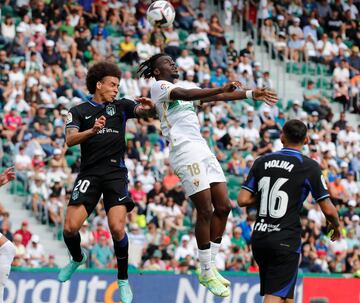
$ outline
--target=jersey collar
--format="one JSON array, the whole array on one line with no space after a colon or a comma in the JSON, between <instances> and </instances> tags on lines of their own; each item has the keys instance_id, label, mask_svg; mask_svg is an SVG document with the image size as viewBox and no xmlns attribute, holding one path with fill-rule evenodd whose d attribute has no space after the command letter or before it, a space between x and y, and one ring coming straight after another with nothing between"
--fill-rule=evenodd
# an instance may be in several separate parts
<instances>
[{"instance_id":1,"label":"jersey collar","mask_svg":"<svg viewBox=\"0 0 360 303\"><path fill-rule=\"evenodd\" d=\"M89 95L88 97L87 95L86 101L91 104L91 105L95 107L99 107L103 108L105 107L107 103L106 104L104 103L105 104L98 103L93 100L93 95Z\"/></svg>"},{"instance_id":2,"label":"jersey collar","mask_svg":"<svg viewBox=\"0 0 360 303\"><path fill-rule=\"evenodd\" d=\"M301 154L302 153L298 150L291 148L282 148L281 151L285 152L289 152Z\"/></svg>"}]
</instances>

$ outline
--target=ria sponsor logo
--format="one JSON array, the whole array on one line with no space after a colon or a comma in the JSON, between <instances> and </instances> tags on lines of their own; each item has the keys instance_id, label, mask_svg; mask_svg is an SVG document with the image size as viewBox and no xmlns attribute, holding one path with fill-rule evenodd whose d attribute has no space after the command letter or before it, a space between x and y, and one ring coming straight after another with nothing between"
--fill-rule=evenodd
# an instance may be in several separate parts
<instances>
[{"instance_id":1,"label":"ria sponsor logo","mask_svg":"<svg viewBox=\"0 0 360 303\"><path fill-rule=\"evenodd\" d=\"M271 224L264 223L264 219L261 219L261 221L256 223L254 229L255 231L270 232L277 232L281 230L280 227L279 229L280 224L275 225Z\"/></svg>"}]
</instances>

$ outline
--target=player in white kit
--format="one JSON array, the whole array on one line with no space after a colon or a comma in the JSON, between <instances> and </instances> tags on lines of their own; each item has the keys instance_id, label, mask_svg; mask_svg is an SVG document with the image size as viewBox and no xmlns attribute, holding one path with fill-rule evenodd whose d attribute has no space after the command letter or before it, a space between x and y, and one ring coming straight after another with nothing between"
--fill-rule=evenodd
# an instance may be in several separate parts
<instances>
[{"instance_id":1,"label":"player in white kit","mask_svg":"<svg viewBox=\"0 0 360 303\"><path fill-rule=\"evenodd\" d=\"M199 100L203 102L222 100L237 100L254 96L256 99L264 101L272 105L277 101L276 94L266 89L258 89L254 91L235 91L238 86L237 82L230 83L221 88L203 89L196 88L192 89L185 89L173 83L179 76L175 62L167 54L156 54L140 65L139 73L146 78L154 77L156 81L151 88L151 99L155 102L156 108L161 124L161 131L169 143L170 149L169 161L174 171L179 177L186 192L194 204L197 211L197 220L195 228L195 234L198 246L201 271L199 278L200 283L209 289L213 294L223 297L230 296L229 288L230 282L221 276L214 265L215 257L219 250L228 215L232 207L227 193L226 178L218 161L201 135L199 121L192 101Z\"/></svg>"},{"instance_id":2,"label":"player in white kit","mask_svg":"<svg viewBox=\"0 0 360 303\"><path fill-rule=\"evenodd\" d=\"M9 275L11 267L11 264L16 253L14 244L10 241L3 235L0 232L0 303L4 302L3 301L3 296L5 285ZM10 167L3 172L0 176L0 187L6 184L10 181L15 179L15 174L13 171L13 167Z\"/></svg>"}]
</instances>

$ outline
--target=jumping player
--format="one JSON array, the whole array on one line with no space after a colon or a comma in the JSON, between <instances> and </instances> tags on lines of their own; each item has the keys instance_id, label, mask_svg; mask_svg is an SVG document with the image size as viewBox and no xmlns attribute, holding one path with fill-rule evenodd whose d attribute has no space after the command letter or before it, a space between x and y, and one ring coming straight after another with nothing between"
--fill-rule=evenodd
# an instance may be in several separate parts
<instances>
[{"instance_id":1,"label":"jumping player","mask_svg":"<svg viewBox=\"0 0 360 303\"><path fill-rule=\"evenodd\" d=\"M133 296L128 280L128 239L125 232L126 214L133 209L134 205L128 194L128 187L127 170L124 163L125 141L125 128L127 119L150 116L154 112L152 103L145 98L139 100L144 104L139 104L127 99L116 100L121 73L116 64L105 62L99 62L89 69L86 80L87 89L94 96L87 101L70 109L67 119L66 134L66 142L68 146L81 144L81 163L80 172L75 182L65 219L63 236L72 258L69 264L61 270L58 276L59 281L63 282L67 281L78 267L86 262L87 256L81 251L79 230L88 216L92 213L102 193L110 230L112 235L118 266L118 284L120 291L120 300L124 303L131 303Z\"/></svg>"},{"instance_id":2,"label":"jumping player","mask_svg":"<svg viewBox=\"0 0 360 303\"><path fill-rule=\"evenodd\" d=\"M338 215L336 209L330 201L326 183L320 168L317 162L301 154L302 146L308 142L307 135L307 129L304 123L298 120L290 120L284 124L281 136L281 141L284 147L281 151L268 154L259 158L254 162L247 179L239 193L238 202L241 207L253 205L257 206L257 216L252 235L252 245L253 255L260 268L260 293L264 297L264 303L294 303L294 293L301 249L301 236L300 213L303 203L310 191L313 198L319 205L326 218L330 223L333 230L332 241L339 239L341 232Z\"/></svg>"},{"instance_id":3,"label":"jumping player","mask_svg":"<svg viewBox=\"0 0 360 303\"><path fill-rule=\"evenodd\" d=\"M197 221L195 227L195 233L198 246L201 271L199 278L200 283L206 287L215 295L225 297L230 295L228 288L230 282L220 275L213 264L219 249L231 205L227 194L226 179L221 167L216 158L201 135L199 121L192 102L199 100L206 102L221 100L237 100L253 96L272 105L276 102L277 98L275 94L269 90L243 91L234 91L237 87L237 83L230 83L221 88L205 89L184 89L173 83L179 76L176 65L170 56L163 54L157 54L141 64L139 70L140 75L146 78L154 77L156 81L151 89L151 99L156 103L156 110L161 123L161 129L170 146L169 160L172 167L181 180L185 191L194 204L197 211Z\"/></svg>"}]
</instances>

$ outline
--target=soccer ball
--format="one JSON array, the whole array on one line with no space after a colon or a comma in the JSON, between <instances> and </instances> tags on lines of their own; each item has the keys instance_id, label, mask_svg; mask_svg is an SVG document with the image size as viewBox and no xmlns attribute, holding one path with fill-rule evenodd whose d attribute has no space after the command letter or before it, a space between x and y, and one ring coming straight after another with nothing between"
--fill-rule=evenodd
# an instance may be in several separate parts
<instances>
[{"instance_id":1,"label":"soccer ball","mask_svg":"<svg viewBox=\"0 0 360 303\"><path fill-rule=\"evenodd\" d=\"M171 3L167 1L165 1L159 0L152 3L149 7L147 11L147 19L152 26L159 26L165 28L171 27L172 23L174 22L175 16L175 11Z\"/></svg>"}]
</instances>

